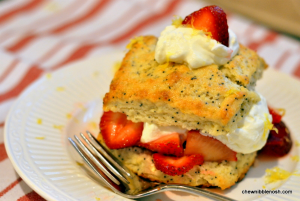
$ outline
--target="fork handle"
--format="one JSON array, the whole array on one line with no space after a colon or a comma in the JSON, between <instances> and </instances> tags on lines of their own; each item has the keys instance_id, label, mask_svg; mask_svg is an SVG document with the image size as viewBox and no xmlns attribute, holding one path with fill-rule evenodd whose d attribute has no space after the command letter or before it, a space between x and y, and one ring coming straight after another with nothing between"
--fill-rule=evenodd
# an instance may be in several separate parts
<instances>
[{"instance_id":1,"label":"fork handle","mask_svg":"<svg viewBox=\"0 0 300 201\"><path fill-rule=\"evenodd\" d=\"M211 199L223 201L237 201L235 200L218 194L202 189L198 187L194 187L185 185L171 184L165 184L156 187L150 190L142 192L137 195L131 195L134 197L129 196L129 197L134 198L138 198L147 196L165 191L179 191L193 194L206 197Z\"/></svg>"},{"instance_id":2,"label":"fork handle","mask_svg":"<svg viewBox=\"0 0 300 201\"><path fill-rule=\"evenodd\" d=\"M167 191L180 191L190 193L197 195L203 196L214 199L218 200L227 201L235 201L235 200L221 195L216 193L211 192L200 188L201 187L196 187L181 185L173 184L175 185L169 184L165 184L167 185L159 186L159 187Z\"/></svg>"}]
</instances>

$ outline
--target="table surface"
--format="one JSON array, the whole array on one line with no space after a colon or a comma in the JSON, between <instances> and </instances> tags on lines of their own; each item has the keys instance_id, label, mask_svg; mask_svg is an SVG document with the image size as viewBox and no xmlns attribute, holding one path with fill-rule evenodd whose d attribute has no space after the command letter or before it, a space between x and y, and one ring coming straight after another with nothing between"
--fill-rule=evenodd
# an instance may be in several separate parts
<instances>
[{"instance_id":1,"label":"table surface","mask_svg":"<svg viewBox=\"0 0 300 201\"><path fill-rule=\"evenodd\" d=\"M106 53L118 50L124 50L126 45L132 37L149 34L158 36L165 26L170 24L174 14L183 17L199 8L209 4L207 2L197 1L169 0L165 1L153 0L133 0L129 1L117 0L112 1L106 0L92 0L88 1L74 0L63 1L57 0L14 0L14 1L0 1L0 137L0 200L43 200L43 198L33 191L18 175L14 170L6 154L3 136L5 120L10 108L24 89L45 73L53 72L67 64L78 60L101 56ZM233 13L228 13L228 25L237 34L239 42L258 52L266 61L270 67L300 79L300 42L269 29L248 19Z\"/></svg>"}]
</instances>

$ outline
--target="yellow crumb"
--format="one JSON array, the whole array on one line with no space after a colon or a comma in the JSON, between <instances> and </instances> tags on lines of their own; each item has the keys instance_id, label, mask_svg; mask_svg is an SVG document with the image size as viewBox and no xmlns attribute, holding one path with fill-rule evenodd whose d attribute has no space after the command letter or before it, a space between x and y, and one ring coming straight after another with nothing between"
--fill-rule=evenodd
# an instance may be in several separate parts
<instances>
[{"instance_id":1,"label":"yellow crumb","mask_svg":"<svg viewBox=\"0 0 300 201\"><path fill-rule=\"evenodd\" d=\"M136 43L143 42L143 37L141 36L137 36L139 37L136 37L130 40L129 44L127 44L126 48L129 49L131 49L134 44Z\"/></svg>"},{"instance_id":2,"label":"yellow crumb","mask_svg":"<svg viewBox=\"0 0 300 201\"><path fill-rule=\"evenodd\" d=\"M291 160L294 161L299 162L299 156L291 156Z\"/></svg>"},{"instance_id":3,"label":"yellow crumb","mask_svg":"<svg viewBox=\"0 0 300 201\"><path fill-rule=\"evenodd\" d=\"M265 189L266 189L266 186L263 185L262 188Z\"/></svg>"},{"instance_id":4,"label":"yellow crumb","mask_svg":"<svg viewBox=\"0 0 300 201\"><path fill-rule=\"evenodd\" d=\"M37 124L40 124L38 125L42 124L42 119L40 118L37 119Z\"/></svg>"},{"instance_id":5,"label":"yellow crumb","mask_svg":"<svg viewBox=\"0 0 300 201\"><path fill-rule=\"evenodd\" d=\"M100 198L96 197L94 198L98 201L102 200Z\"/></svg>"},{"instance_id":6,"label":"yellow crumb","mask_svg":"<svg viewBox=\"0 0 300 201\"><path fill-rule=\"evenodd\" d=\"M94 77L98 77L99 75L99 71L95 71L93 74Z\"/></svg>"},{"instance_id":7,"label":"yellow crumb","mask_svg":"<svg viewBox=\"0 0 300 201\"><path fill-rule=\"evenodd\" d=\"M47 79L51 79L52 75L51 73L48 73L45 75Z\"/></svg>"},{"instance_id":8,"label":"yellow crumb","mask_svg":"<svg viewBox=\"0 0 300 201\"><path fill-rule=\"evenodd\" d=\"M161 69L166 68L168 67L170 62L170 58L172 55L172 53L171 52L167 52L166 57L166 63L165 63L161 65L160 64L160 68L163 68Z\"/></svg>"},{"instance_id":9,"label":"yellow crumb","mask_svg":"<svg viewBox=\"0 0 300 201\"><path fill-rule=\"evenodd\" d=\"M76 164L79 166L83 166L84 164L80 162L76 161Z\"/></svg>"},{"instance_id":10,"label":"yellow crumb","mask_svg":"<svg viewBox=\"0 0 300 201\"><path fill-rule=\"evenodd\" d=\"M119 69L121 67L121 63L122 62L118 61L114 63L113 68L113 72L116 73Z\"/></svg>"},{"instance_id":11,"label":"yellow crumb","mask_svg":"<svg viewBox=\"0 0 300 201\"><path fill-rule=\"evenodd\" d=\"M44 137L35 137L35 139L44 140L46 138Z\"/></svg>"},{"instance_id":12,"label":"yellow crumb","mask_svg":"<svg viewBox=\"0 0 300 201\"><path fill-rule=\"evenodd\" d=\"M282 115L282 117L286 114L286 110L283 108L274 108L276 109L273 108L276 112L280 114L281 117Z\"/></svg>"},{"instance_id":13,"label":"yellow crumb","mask_svg":"<svg viewBox=\"0 0 300 201\"><path fill-rule=\"evenodd\" d=\"M172 25L173 25L177 28L181 26L182 26L182 22L183 20L180 16L176 16L175 14L173 21L172 19Z\"/></svg>"},{"instance_id":14,"label":"yellow crumb","mask_svg":"<svg viewBox=\"0 0 300 201\"><path fill-rule=\"evenodd\" d=\"M300 145L299 141L295 141L295 144L298 148Z\"/></svg>"},{"instance_id":15,"label":"yellow crumb","mask_svg":"<svg viewBox=\"0 0 300 201\"><path fill-rule=\"evenodd\" d=\"M92 121L88 123L88 127L92 129L97 129L98 127L97 123L96 122L92 122Z\"/></svg>"},{"instance_id":16,"label":"yellow crumb","mask_svg":"<svg viewBox=\"0 0 300 201\"><path fill-rule=\"evenodd\" d=\"M63 87L57 87L56 90L60 92L65 90L65 88Z\"/></svg>"},{"instance_id":17,"label":"yellow crumb","mask_svg":"<svg viewBox=\"0 0 300 201\"><path fill-rule=\"evenodd\" d=\"M72 118L72 114L68 113L66 115L67 119L71 119Z\"/></svg>"},{"instance_id":18,"label":"yellow crumb","mask_svg":"<svg viewBox=\"0 0 300 201\"><path fill-rule=\"evenodd\" d=\"M199 34L199 30L195 29L193 29L192 36L195 36Z\"/></svg>"},{"instance_id":19,"label":"yellow crumb","mask_svg":"<svg viewBox=\"0 0 300 201\"><path fill-rule=\"evenodd\" d=\"M77 103L76 106L84 111L86 111L87 110L83 103Z\"/></svg>"},{"instance_id":20,"label":"yellow crumb","mask_svg":"<svg viewBox=\"0 0 300 201\"><path fill-rule=\"evenodd\" d=\"M265 183L267 184L279 181L284 180L290 177L293 174L290 172L285 170L278 167L275 167L271 169L266 169Z\"/></svg>"},{"instance_id":21,"label":"yellow crumb","mask_svg":"<svg viewBox=\"0 0 300 201\"><path fill-rule=\"evenodd\" d=\"M227 91L224 96L227 97L233 94L235 94L239 92L239 91L235 89L231 89Z\"/></svg>"},{"instance_id":22,"label":"yellow crumb","mask_svg":"<svg viewBox=\"0 0 300 201\"><path fill-rule=\"evenodd\" d=\"M53 128L57 129L61 131L63 131L61 130L65 127L62 125L53 125Z\"/></svg>"},{"instance_id":23,"label":"yellow crumb","mask_svg":"<svg viewBox=\"0 0 300 201\"><path fill-rule=\"evenodd\" d=\"M269 131L271 130L275 130L277 134L278 132L277 128L274 127L274 126L270 121L268 117L268 114L264 113L266 114L264 114L265 116L264 126L263 139L266 139L266 137Z\"/></svg>"},{"instance_id":24,"label":"yellow crumb","mask_svg":"<svg viewBox=\"0 0 300 201\"><path fill-rule=\"evenodd\" d=\"M212 35L212 33L210 32L205 32L204 30L205 35L210 39L211 39Z\"/></svg>"}]
</instances>

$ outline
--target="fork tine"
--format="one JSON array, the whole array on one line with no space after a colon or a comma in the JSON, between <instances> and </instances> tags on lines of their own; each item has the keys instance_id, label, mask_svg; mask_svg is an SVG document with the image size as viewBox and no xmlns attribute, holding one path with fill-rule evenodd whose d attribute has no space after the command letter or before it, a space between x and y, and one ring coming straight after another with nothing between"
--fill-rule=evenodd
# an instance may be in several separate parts
<instances>
[{"instance_id":1,"label":"fork tine","mask_svg":"<svg viewBox=\"0 0 300 201\"><path fill-rule=\"evenodd\" d=\"M115 167L111 165L98 151L95 147L93 143L88 140L81 132L80 135L85 141L93 151L94 153L101 161L112 173L122 181L128 184L130 183L127 179L114 168ZM89 137L90 139L90 136Z\"/></svg>"},{"instance_id":2,"label":"fork tine","mask_svg":"<svg viewBox=\"0 0 300 201\"><path fill-rule=\"evenodd\" d=\"M85 152L94 163L108 178L115 183L115 184L120 185L120 182L105 168L93 155L90 151L80 140L75 134L74 137L80 146ZM99 172L93 167L92 169L97 172ZM88 164L91 168L92 164L89 163Z\"/></svg>"},{"instance_id":3,"label":"fork tine","mask_svg":"<svg viewBox=\"0 0 300 201\"><path fill-rule=\"evenodd\" d=\"M88 131L86 131L87 134L91 142L98 151L113 165L118 171L122 173L122 175L124 175L132 179L133 177L130 173L129 171L128 171L124 168L117 162L115 162L119 159L113 159L105 150L96 140L92 134Z\"/></svg>"},{"instance_id":4,"label":"fork tine","mask_svg":"<svg viewBox=\"0 0 300 201\"><path fill-rule=\"evenodd\" d=\"M118 193L120 192L111 184L111 183L106 180L106 178L102 177L104 176L100 174L90 162L82 152L79 147L77 143L74 141L73 140L73 139L69 137L68 139L72 145L79 154L85 161L89 166L96 174L101 180L102 181L111 189L115 192Z\"/></svg>"}]
</instances>

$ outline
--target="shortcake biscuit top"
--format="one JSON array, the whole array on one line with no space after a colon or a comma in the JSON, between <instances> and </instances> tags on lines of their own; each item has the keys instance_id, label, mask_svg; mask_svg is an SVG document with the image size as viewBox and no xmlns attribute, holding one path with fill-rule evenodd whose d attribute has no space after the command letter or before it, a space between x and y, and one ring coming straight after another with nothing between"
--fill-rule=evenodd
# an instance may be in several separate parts
<instances>
[{"instance_id":1,"label":"shortcake biscuit top","mask_svg":"<svg viewBox=\"0 0 300 201\"><path fill-rule=\"evenodd\" d=\"M110 90L105 96L104 101L104 111L124 112L131 121L138 122L144 122L153 123L162 126L169 126L173 125L188 129L200 129L213 135L218 135L225 134L238 127L237 122L241 120L247 113L252 105L258 102L261 99L253 89L257 80L261 77L263 70L266 66L264 60L258 56L255 52L241 45L238 53L226 65L212 65L192 70L187 67L187 65L170 62L160 65L155 61L154 56L157 38L153 36L140 37L132 43L130 49L123 60L120 68L116 73L111 83Z\"/></svg>"}]
</instances>

